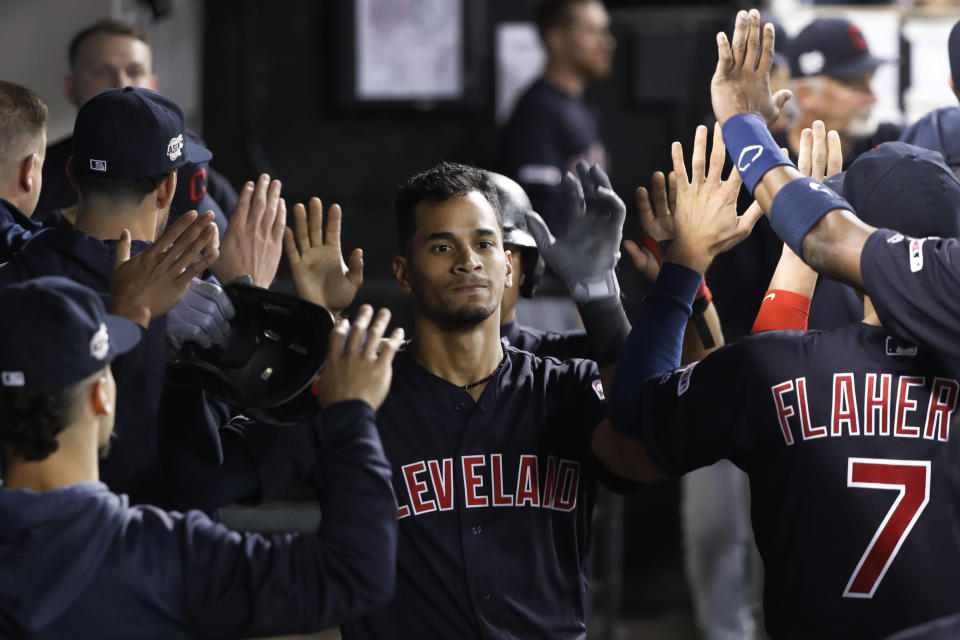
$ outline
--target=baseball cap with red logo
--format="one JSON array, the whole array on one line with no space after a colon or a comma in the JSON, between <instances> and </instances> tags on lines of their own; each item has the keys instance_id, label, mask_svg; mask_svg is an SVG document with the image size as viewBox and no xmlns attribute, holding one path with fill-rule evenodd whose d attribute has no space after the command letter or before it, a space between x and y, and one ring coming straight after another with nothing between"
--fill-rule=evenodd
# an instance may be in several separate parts
<instances>
[{"instance_id":1,"label":"baseball cap with red logo","mask_svg":"<svg viewBox=\"0 0 960 640\"><path fill-rule=\"evenodd\" d=\"M793 40L790 47L790 65L792 77L796 78L825 75L840 79L852 78L874 72L879 65L892 61L879 58L871 54L869 47L860 29L848 20L840 18L821 18L809 23Z\"/></svg>"}]
</instances>

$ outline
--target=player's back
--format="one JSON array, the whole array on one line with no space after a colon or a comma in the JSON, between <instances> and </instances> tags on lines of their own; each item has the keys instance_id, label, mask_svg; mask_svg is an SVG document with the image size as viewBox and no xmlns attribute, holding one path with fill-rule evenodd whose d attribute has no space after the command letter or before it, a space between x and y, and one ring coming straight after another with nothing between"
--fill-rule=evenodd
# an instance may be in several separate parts
<instances>
[{"instance_id":1,"label":"player's back","mask_svg":"<svg viewBox=\"0 0 960 640\"><path fill-rule=\"evenodd\" d=\"M902 628L960 609L960 520L949 470L957 463L957 445L950 443L951 418L957 402L958 383L935 356L889 338L884 328L858 324L828 332L809 332L802 336L771 335L747 342L744 374L753 373L748 423L749 441L738 461L750 474L754 525L766 570L765 609L772 637L881 637Z\"/></svg>"},{"instance_id":2,"label":"player's back","mask_svg":"<svg viewBox=\"0 0 960 640\"><path fill-rule=\"evenodd\" d=\"M959 434L949 435L959 386L946 365L931 354L890 340L885 329L860 323L826 332L770 332L745 338L715 352L699 363L644 383L640 405L646 413L642 435L652 461L665 472L676 476L728 457L750 475L752 522L765 569L764 605L767 628L771 638L881 638L903 628L960 610L960 515L955 493L960 484L950 475L960 455Z\"/></svg>"}]
</instances>

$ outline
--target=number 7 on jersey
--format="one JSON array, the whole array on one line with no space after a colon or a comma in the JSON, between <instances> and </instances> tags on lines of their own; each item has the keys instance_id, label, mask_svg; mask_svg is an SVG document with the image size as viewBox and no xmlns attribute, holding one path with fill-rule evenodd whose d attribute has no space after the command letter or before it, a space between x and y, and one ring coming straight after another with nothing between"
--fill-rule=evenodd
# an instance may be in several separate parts
<instances>
[{"instance_id":1,"label":"number 7 on jersey","mask_svg":"<svg viewBox=\"0 0 960 640\"><path fill-rule=\"evenodd\" d=\"M855 488L895 490L899 493L871 540L846 586L843 597L860 598L871 598L906 538L929 501L931 461L859 458L850 457L848 461L847 487Z\"/></svg>"}]
</instances>

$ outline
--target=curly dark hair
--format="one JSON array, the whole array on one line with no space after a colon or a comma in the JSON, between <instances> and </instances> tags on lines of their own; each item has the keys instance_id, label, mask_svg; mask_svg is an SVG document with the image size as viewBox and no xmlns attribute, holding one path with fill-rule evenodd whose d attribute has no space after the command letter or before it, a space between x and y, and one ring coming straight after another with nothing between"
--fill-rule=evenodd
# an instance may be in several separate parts
<instances>
[{"instance_id":1,"label":"curly dark hair","mask_svg":"<svg viewBox=\"0 0 960 640\"><path fill-rule=\"evenodd\" d=\"M16 457L29 461L41 461L58 449L57 435L70 425L77 410L79 397L85 387L83 380L57 389L29 389L13 387L0 388L0 444Z\"/></svg>"},{"instance_id":2,"label":"curly dark hair","mask_svg":"<svg viewBox=\"0 0 960 640\"><path fill-rule=\"evenodd\" d=\"M498 223L502 227L502 222L498 194L491 179L485 170L468 165L444 161L433 167L412 177L402 185L396 197L394 206L399 237L401 253L407 254L416 229L415 209L419 203L426 200L442 203L452 197L463 195L473 191L479 192L491 204Z\"/></svg>"}]
</instances>

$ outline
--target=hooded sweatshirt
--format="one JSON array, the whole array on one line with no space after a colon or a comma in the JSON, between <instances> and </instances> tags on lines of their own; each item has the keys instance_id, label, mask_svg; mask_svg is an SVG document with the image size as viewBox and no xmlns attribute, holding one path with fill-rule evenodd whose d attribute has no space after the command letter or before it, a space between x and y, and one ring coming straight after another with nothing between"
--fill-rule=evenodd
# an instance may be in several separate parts
<instances>
[{"instance_id":1,"label":"hooded sweatshirt","mask_svg":"<svg viewBox=\"0 0 960 640\"><path fill-rule=\"evenodd\" d=\"M391 485L390 468L377 435L373 411L365 402L354 400L331 405L322 424L314 422L313 436L322 443L322 470L317 477L324 518L315 535L286 534L268 537L231 531L196 510L181 514L147 506L131 507L126 496L118 496L100 482L83 483L40 493L24 489L0 491L0 637L36 639L238 637L307 632L339 624L389 600L393 592L396 537L396 504Z\"/></svg>"},{"instance_id":2,"label":"hooded sweatshirt","mask_svg":"<svg viewBox=\"0 0 960 640\"><path fill-rule=\"evenodd\" d=\"M305 444L305 428L278 429L265 423L240 423L193 430L174 424L162 431L157 427L166 366L165 316L152 320L137 348L117 358L111 366L118 385L115 429L109 456L100 463L100 478L113 492L129 494L130 501L183 510L194 508L210 511L237 500L255 501L307 480L315 461L313 451ZM0 270L0 287L45 275L62 275L85 285L102 295L107 308L117 241L105 241L66 226L40 230ZM130 255L135 255L152 245L147 241L133 241ZM210 405L201 399L196 402L196 414L206 414ZM196 420L206 419L206 415L195 415Z\"/></svg>"}]
</instances>

